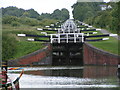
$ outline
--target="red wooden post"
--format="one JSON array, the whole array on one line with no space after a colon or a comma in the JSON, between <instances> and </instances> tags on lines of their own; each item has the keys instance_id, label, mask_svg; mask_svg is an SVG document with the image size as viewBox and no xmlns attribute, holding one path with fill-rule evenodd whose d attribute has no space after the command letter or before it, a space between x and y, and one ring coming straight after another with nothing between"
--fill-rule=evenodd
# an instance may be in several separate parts
<instances>
[{"instance_id":1,"label":"red wooden post","mask_svg":"<svg viewBox=\"0 0 120 90\"><path fill-rule=\"evenodd\" d=\"M2 88L5 88L7 90L7 86L4 85L7 83L7 77L8 79L7 74L7 61L5 60L6 61L2 61L2 68L1 66L2 74L2 86L3 84Z\"/></svg>"}]
</instances>

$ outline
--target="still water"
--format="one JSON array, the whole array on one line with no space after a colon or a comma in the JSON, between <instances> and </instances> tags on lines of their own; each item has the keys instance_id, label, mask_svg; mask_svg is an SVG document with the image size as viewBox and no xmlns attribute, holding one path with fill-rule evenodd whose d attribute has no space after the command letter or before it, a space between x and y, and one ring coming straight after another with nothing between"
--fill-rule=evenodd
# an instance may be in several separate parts
<instances>
[{"instance_id":1,"label":"still water","mask_svg":"<svg viewBox=\"0 0 120 90\"><path fill-rule=\"evenodd\" d=\"M118 88L119 86L119 81L116 74L117 70L117 67L109 66L85 66L81 67L67 66L69 67L65 66L67 67L24 67L25 72L24 73L20 80L20 88ZM12 80L20 74L18 74L19 70L17 73L13 71L9 71L9 78L10 76Z\"/></svg>"}]
</instances>

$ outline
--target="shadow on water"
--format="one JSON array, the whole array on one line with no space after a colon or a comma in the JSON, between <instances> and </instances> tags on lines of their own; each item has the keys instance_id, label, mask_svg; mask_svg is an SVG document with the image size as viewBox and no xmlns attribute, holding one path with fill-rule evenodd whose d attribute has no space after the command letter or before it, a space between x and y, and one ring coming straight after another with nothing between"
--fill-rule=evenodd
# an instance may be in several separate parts
<instances>
[{"instance_id":1,"label":"shadow on water","mask_svg":"<svg viewBox=\"0 0 120 90\"><path fill-rule=\"evenodd\" d=\"M60 70L62 69L58 70L44 70L30 71L26 71L25 74L39 75L44 76L52 76L65 77L81 77L82 79L83 75L83 69L73 69L75 70L67 69Z\"/></svg>"}]
</instances>

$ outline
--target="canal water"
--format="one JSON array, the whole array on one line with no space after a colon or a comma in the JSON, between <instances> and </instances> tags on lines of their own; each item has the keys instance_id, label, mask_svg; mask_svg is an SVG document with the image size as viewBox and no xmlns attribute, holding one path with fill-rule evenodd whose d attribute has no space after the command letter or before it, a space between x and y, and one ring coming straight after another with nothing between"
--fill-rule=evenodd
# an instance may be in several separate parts
<instances>
[{"instance_id":1,"label":"canal water","mask_svg":"<svg viewBox=\"0 0 120 90\"><path fill-rule=\"evenodd\" d=\"M100 88L111 88L112 90L117 88L118 90L119 86L119 80L116 73L117 73L117 67L111 66L80 66L82 67L69 66L54 67L48 66L50 67L45 66L47 67L24 67L25 72L24 73L20 80L20 88L99 88L101 90ZM8 76L13 80L19 75L19 71L9 71Z\"/></svg>"}]
</instances>

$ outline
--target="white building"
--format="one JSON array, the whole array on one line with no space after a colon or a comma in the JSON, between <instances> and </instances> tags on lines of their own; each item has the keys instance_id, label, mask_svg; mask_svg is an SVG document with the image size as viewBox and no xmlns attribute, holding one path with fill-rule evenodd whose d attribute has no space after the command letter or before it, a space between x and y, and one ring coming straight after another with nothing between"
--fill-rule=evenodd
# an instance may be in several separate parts
<instances>
[{"instance_id":1,"label":"white building","mask_svg":"<svg viewBox=\"0 0 120 90\"><path fill-rule=\"evenodd\" d=\"M120 1L120 0L110 0L110 2L116 2Z\"/></svg>"},{"instance_id":2,"label":"white building","mask_svg":"<svg viewBox=\"0 0 120 90\"><path fill-rule=\"evenodd\" d=\"M112 9L112 6L110 5L100 5L102 11L103 10Z\"/></svg>"}]
</instances>

